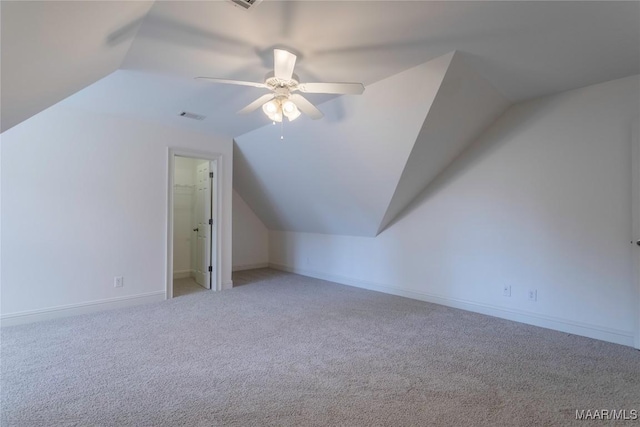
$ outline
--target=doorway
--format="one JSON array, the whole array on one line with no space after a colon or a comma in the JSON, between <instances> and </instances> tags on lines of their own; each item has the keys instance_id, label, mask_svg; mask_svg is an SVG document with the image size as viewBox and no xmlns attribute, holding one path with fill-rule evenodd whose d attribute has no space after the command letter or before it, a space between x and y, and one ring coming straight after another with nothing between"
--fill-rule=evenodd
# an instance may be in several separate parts
<instances>
[{"instance_id":1,"label":"doorway","mask_svg":"<svg viewBox=\"0 0 640 427\"><path fill-rule=\"evenodd\" d=\"M170 150L169 155L169 165L167 263L167 284L166 297L171 298L211 290L220 290L218 246L220 201L219 195L220 181L218 177L220 156L211 154L207 155Z\"/></svg>"}]
</instances>

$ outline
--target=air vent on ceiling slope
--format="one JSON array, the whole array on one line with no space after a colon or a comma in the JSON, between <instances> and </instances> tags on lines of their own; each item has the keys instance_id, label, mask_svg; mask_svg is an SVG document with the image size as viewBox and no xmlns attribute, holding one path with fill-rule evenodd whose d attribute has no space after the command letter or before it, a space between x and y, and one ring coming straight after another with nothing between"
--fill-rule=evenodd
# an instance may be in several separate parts
<instances>
[{"instance_id":1,"label":"air vent on ceiling slope","mask_svg":"<svg viewBox=\"0 0 640 427\"><path fill-rule=\"evenodd\" d=\"M238 7L247 10L256 6L263 1L261 0L228 0L232 3Z\"/></svg>"},{"instance_id":2,"label":"air vent on ceiling slope","mask_svg":"<svg viewBox=\"0 0 640 427\"><path fill-rule=\"evenodd\" d=\"M193 113L184 111L183 110L180 114L179 112L179 116L187 118L201 121L205 119L206 116Z\"/></svg>"}]
</instances>

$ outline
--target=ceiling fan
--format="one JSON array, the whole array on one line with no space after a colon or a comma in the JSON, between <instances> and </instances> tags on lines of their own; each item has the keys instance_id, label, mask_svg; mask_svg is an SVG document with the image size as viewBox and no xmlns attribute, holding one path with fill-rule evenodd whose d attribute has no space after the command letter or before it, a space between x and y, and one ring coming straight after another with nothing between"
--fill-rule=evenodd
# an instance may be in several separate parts
<instances>
[{"instance_id":1,"label":"ceiling fan","mask_svg":"<svg viewBox=\"0 0 640 427\"><path fill-rule=\"evenodd\" d=\"M293 121L303 113L315 120L323 117L323 113L319 110L309 101L297 92L308 93L337 94L349 94L358 95L364 93L364 86L360 83L300 83L298 76L293 73L297 58L295 54L283 49L274 49L274 71L267 74L264 83L252 82L206 77L196 77L196 79L219 83L257 87L270 90L271 92L260 97L238 112L240 114L247 114L261 107L266 115L274 122L282 122L284 115L289 121Z\"/></svg>"}]
</instances>

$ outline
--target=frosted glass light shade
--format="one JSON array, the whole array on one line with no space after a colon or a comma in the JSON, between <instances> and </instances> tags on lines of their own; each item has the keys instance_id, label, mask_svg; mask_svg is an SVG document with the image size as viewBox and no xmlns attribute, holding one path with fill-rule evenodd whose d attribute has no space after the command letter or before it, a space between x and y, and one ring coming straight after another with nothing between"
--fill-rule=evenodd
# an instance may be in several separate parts
<instances>
[{"instance_id":1,"label":"frosted glass light shade","mask_svg":"<svg viewBox=\"0 0 640 427\"><path fill-rule=\"evenodd\" d=\"M279 105L276 101L272 100L263 105L263 110L268 117L271 114L275 114L279 109Z\"/></svg>"},{"instance_id":2,"label":"frosted glass light shade","mask_svg":"<svg viewBox=\"0 0 640 427\"><path fill-rule=\"evenodd\" d=\"M286 100L282 105L282 110L285 116L291 121L295 120L301 114L297 107L292 101L288 100Z\"/></svg>"},{"instance_id":3,"label":"frosted glass light shade","mask_svg":"<svg viewBox=\"0 0 640 427\"><path fill-rule=\"evenodd\" d=\"M285 114L289 120L290 121L292 121L299 117L301 114L301 112L296 108L294 112L287 114L285 111Z\"/></svg>"}]
</instances>

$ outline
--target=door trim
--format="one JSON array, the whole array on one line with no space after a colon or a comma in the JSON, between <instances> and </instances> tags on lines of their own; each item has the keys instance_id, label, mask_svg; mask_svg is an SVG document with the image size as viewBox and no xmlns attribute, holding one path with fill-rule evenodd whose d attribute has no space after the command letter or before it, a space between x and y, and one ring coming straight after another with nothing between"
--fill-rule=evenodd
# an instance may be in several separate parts
<instances>
[{"instance_id":1,"label":"door trim","mask_svg":"<svg viewBox=\"0 0 640 427\"><path fill-rule=\"evenodd\" d=\"M166 189L167 201L165 216L166 220L166 231L165 250L166 254L165 271L165 299L169 299L173 298L173 224L174 217L173 210L174 199L173 194L175 167L175 156L194 158L216 162L215 193L214 195L216 208L215 217L215 239L211 238L211 246L216 245L214 265L215 273L212 277L212 283L211 290L217 291L222 289L221 270L221 253L222 235L221 230L222 200L221 193L223 186L223 155L219 153L197 151L186 149L172 147L168 147L167 156L167 185Z\"/></svg>"},{"instance_id":2,"label":"door trim","mask_svg":"<svg viewBox=\"0 0 640 427\"><path fill-rule=\"evenodd\" d=\"M635 342L635 348L640 349L640 249L636 243L640 238L640 121L635 120L632 125L631 133L632 167L632 195L631 199L632 203L632 256L634 269L633 274L633 279L636 291L636 299L635 303L636 309Z\"/></svg>"}]
</instances>

